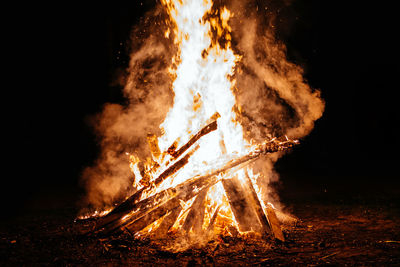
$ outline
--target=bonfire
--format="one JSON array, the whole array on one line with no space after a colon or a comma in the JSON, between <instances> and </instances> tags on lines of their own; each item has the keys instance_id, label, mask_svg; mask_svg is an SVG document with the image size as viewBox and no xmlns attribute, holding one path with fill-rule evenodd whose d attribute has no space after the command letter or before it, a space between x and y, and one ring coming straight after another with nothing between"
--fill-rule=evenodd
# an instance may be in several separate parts
<instances>
[{"instance_id":1,"label":"bonfire","mask_svg":"<svg viewBox=\"0 0 400 267\"><path fill-rule=\"evenodd\" d=\"M161 134L146 134L151 156L144 159L133 151L126 151L131 172L132 182L129 192L125 199L109 209L95 212L97 219L92 234L109 235L120 232L126 232L137 238L145 236L156 237L173 236L177 233L189 235L208 240L221 235L236 235L251 232L285 242L285 237L274 206L271 201L266 201L259 183L263 175L253 170L253 163L269 154L280 153L300 143L286 135L265 137L262 142L246 139L243 128L238 118L241 112L234 93L236 89L235 70L242 57L232 49L230 20L234 15L224 6L213 9L213 3L208 0L201 1L197 0L161 0L162 4L168 14L168 29L165 33L165 38L172 38L177 50L168 69L174 97L172 106L160 126Z\"/></svg>"}]
</instances>

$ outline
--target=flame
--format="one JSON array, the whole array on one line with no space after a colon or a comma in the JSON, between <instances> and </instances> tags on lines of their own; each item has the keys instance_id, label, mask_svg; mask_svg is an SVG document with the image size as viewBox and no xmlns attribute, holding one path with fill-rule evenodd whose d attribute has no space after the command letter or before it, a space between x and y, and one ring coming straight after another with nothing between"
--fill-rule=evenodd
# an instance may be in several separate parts
<instances>
[{"instance_id":1,"label":"flame","mask_svg":"<svg viewBox=\"0 0 400 267\"><path fill-rule=\"evenodd\" d=\"M198 147L184 168L142 195L142 199L168 188L174 187L189 178L208 169L213 169L220 160L228 155L243 155L250 151L250 143L244 139L242 127L238 121L235 110L241 110L235 103L235 96L233 92L235 85L234 77L236 64L240 61L241 57L233 52L231 45L231 28L228 20L234 15L225 7L212 11L213 1L185 0L161 0L168 13L171 27L165 32L165 38L174 37L174 42L177 47L177 54L173 57L169 71L173 81L174 103L160 127L163 134L157 138L153 136L148 137L152 158L145 165L145 173L150 176L150 183L161 173L166 170L170 162L174 160L170 154L166 152L180 147L190 140L193 135L206 125L208 119L214 114L219 114L218 121L218 129L202 137L198 142ZM207 229L214 217L214 229L219 232L229 233L228 226L238 229L236 220L230 206L222 184L218 183L208 189L205 201L205 209L203 229ZM135 176L135 180L133 186L139 189L145 185L140 181L145 180L139 168L139 157L129 154L131 169ZM195 198L193 198L185 203L181 203L182 209L171 231L179 229L182 225ZM231 172L226 173L220 178L228 179L234 176L244 183L246 174L251 176L251 180L254 185L257 178L251 170L241 169L232 174ZM138 234L149 233L161 223L159 219ZM153 173L150 165L161 166ZM256 187L257 194L261 200L261 191Z\"/></svg>"},{"instance_id":2,"label":"flame","mask_svg":"<svg viewBox=\"0 0 400 267\"><path fill-rule=\"evenodd\" d=\"M184 144L190 139L192 134L197 132L214 113L219 112L218 125L218 130L203 137L200 141L199 148L191 158L188 164L174 177L166 181L157 188L158 192L167 188L175 186L207 167L212 167L214 163L225 154L245 154L248 144L243 137L243 129L237 121L234 110L235 104L235 97L233 93L235 82L233 78L236 63L240 60L240 56L235 54L231 48L231 29L228 22L233 15L225 6L214 12L211 9L213 5L211 1L204 1L188 0L182 1L162 0L162 4L166 7L173 29L168 29L164 35L168 38L173 32L174 42L178 48L178 52L173 59L169 72L173 79L174 104L168 113L164 121L160 126L164 134L158 138L159 151L166 151L173 143L177 148ZM234 224L235 221L222 185L219 183L209 189L206 199L205 216L203 228L209 223L214 212L220 207L216 223L221 229L226 224ZM183 208L177 220L182 221L186 214L187 209ZM180 227L178 222L174 227ZM191 205L191 201L186 206Z\"/></svg>"}]
</instances>

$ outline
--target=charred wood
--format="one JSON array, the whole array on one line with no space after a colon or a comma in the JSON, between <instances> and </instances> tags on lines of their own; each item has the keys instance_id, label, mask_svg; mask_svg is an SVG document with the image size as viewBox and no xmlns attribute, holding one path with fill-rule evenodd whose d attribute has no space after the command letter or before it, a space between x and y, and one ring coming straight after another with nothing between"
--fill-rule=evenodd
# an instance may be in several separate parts
<instances>
[{"instance_id":1,"label":"charred wood","mask_svg":"<svg viewBox=\"0 0 400 267\"><path fill-rule=\"evenodd\" d=\"M215 184L215 181L213 184L210 179L208 184L203 186L197 187L195 184L191 183L190 187L192 190L185 192L183 192L172 198L160 205L155 207L151 210L142 216L133 216L132 218L128 218L121 226L121 229L127 229L131 233L135 233L141 230L161 217L165 215L168 211L172 211L182 206L180 206L181 201L186 201L200 193L207 191L209 187ZM193 190L197 188L202 188L199 190Z\"/></svg>"},{"instance_id":2,"label":"charred wood","mask_svg":"<svg viewBox=\"0 0 400 267\"><path fill-rule=\"evenodd\" d=\"M193 203L187 216L183 225L183 229L187 232L189 232L191 228L192 230L193 228L193 232L198 233L200 232L203 224L204 219L205 207L205 200L208 190L204 190L204 191L197 195L196 198Z\"/></svg>"},{"instance_id":3,"label":"charred wood","mask_svg":"<svg viewBox=\"0 0 400 267\"><path fill-rule=\"evenodd\" d=\"M157 236L161 237L165 236L174 224L179 215L182 210L182 207L177 207L179 208L174 209L169 213L165 215L165 217L157 229L155 230L154 235Z\"/></svg>"},{"instance_id":4,"label":"charred wood","mask_svg":"<svg viewBox=\"0 0 400 267\"><path fill-rule=\"evenodd\" d=\"M101 220L95 230L97 232L101 232L105 233L114 231L116 229L125 225L131 224L141 218L142 223L146 221L150 223L147 214L151 213L159 216L158 219L169 211L174 208L175 202L186 201L193 197L203 190L215 184L221 179L216 176L235 167L242 167L263 154L270 153L282 150L298 142L290 141L277 144L273 140L260 145L248 154L232 160L218 168L203 175L196 176L180 184L174 188L170 188L147 198L141 201L136 201L140 198L129 198L107 216ZM225 183L233 193L236 189L230 185L233 181ZM156 211L157 207L161 208Z\"/></svg>"},{"instance_id":5,"label":"charred wood","mask_svg":"<svg viewBox=\"0 0 400 267\"><path fill-rule=\"evenodd\" d=\"M283 242L285 241L284 235L283 234L279 220L278 220L274 210L271 206L272 205L267 205L267 213L269 224L271 228L273 234L275 238Z\"/></svg>"},{"instance_id":6,"label":"charred wood","mask_svg":"<svg viewBox=\"0 0 400 267\"><path fill-rule=\"evenodd\" d=\"M103 219L101 224L104 225L118 218L118 214L120 214L129 211L132 207L141 197L144 192L150 187L150 183L149 178L146 174L141 174L144 179L141 183L145 186L140 189L122 203L115 208L107 215ZM167 151L175 160L180 156L186 151L203 136L217 129L217 120L220 116L217 111L209 120L213 121L203 128L195 135L184 145L178 150L176 150L176 141ZM179 160L172 165L168 168L155 179L153 183L156 186L183 167L187 164L190 157L198 147L196 148ZM155 142L153 136L152 138L148 137L149 141L149 144L153 144Z\"/></svg>"},{"instance_id":7,"label":"charred wood","mask_svg":"<svg viewBox=\"0 0 400 267\"><path fill-rule=\"evenodd\" d=\"M177 142L174 142L171 146L167 151L173 158L177 158L181 155L190 147L196 142L203 136L217 129L217 120L220 116L218 112L216 112L210 119L210 120L214 120L213 121L204 127L197 133L185 144L180 148L176 151Z\"/></svg>"},{"instance_id":8,"label":"charred wood","mask_svg":"<svg viewBox=\"0 0 400 267\"><path fill-rule=\"evenodd\" d=\"M151 211L142 216L138 218L135 218L135 220L130 219L129 218L128 223L126 223L121 226L121 230L127 230L131 233L133 234L143 229L147 226L160 218L170 211L174 211L174 209L178 209L180 206L180 199L177 197L175 197L163 204L162 204Z\"/></svg>"},{"instance_id":9,"label":"charred wood","mask_svg":"<svg viewBox=\"0 0 400 267\"><path fill-rule=\"evenodd\" d=\"M102 224L97 227L96 231L105 233L110 232L119 227L130 224L149 213L157 215L162 213L161 217L171 209L165 209L168 207L173 209L175 201L179 204L181 200L186 201L193 197L205 189L213 185L220 180L218 180L213 173L203 176L195 177L186 181L174 188L170 188L143 200L133 205L129 212L119 215L117 219L107 224ZM153 211L159 207L161 208L156 212ZM167 206L166 203L170 203ZM150 219L146 219L147 222Z\"/></svg>"},{"instance_id":10,"label":"charred wood","mask_svg":"<svg viewBox=\"0 0 400 267\"><path fill-rule=\"evenodd\" d=\"M254 209L256 214L264 233L268 234L271 232L268 220L263 210L262 205L253 186L252 182L246 171L245 176L246 186L249 197L249 198L251 205Z\"/></svg>"},{"instance_id":11,"label":"charred wood","mask_svg":"<svg viewBox=\"0 0 400 267\"><path fill-rule=\"evenodd\" d=\"M230 179L221 180L228 199L230 205L236 220L238 222L239 230L242 232L253 230L259 232L260 232L261 228L254 210L250 205L246 192L240 181L237 176Z\"/></svg>"},{"instance_id":12,"label":"charred wood","mask_svg":"<svg viewBox=\"0 0 400 267\"><path fill-rule=\"evenodd\" d=\"M144 192L150 188L148 187L144 187L139 190L134 193L134 194L119 205L113 209L110 213L103 217L99 222L99 226L104 226L109 223L117 219L122 216L126 213L131 211L135 206L135 205L141 197ZM172 175L176 173L176 172L187 164L190 157L196 151L198 147L197 146L194 150L187 154L168 168L162 173L154 180L154 185L157 186L167 178Z\"/></svg>"}]
</instances>

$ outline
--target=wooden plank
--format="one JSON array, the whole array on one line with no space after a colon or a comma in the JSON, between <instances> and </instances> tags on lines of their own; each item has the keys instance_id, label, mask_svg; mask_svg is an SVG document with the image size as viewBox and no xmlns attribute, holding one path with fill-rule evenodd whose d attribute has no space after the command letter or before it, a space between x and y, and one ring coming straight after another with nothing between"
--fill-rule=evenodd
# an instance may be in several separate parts
<instances>
[{"instance_id":1,"label":"wooden plank","mask_svg":"<svg viewBox=\"0 0 400 267\"><path fill-rule=\"evenodd\" d=\"M213 121L204 127L192 137L190 139L187 143L182 146L177 151L176 148L176 142L175 141L167 151L173 158L177 158L181 155L190 147L196 142L203 136L217 129L217 120L220 116L218 112L217 112L208 120L212 120Z\"/></svg>"},{"instance_id":2,"label":"wooden plank","mask_svg":"<svg viewBox=\"0 0 400 267\"><path fill-rule=\"evenodd\" d=\"M161 237L162 237L166 236L168 232L174 224L179 215L182 210L182 209L181 205L180 207L174 209L167 214L166 213L165 217L159 226L154 232L154 236Z\"/></svg>"},{"instance_id":3,"label":"wooden plank","mask_svg":"<svg viewBox=\"0 0 400 267\"><path fill-rule=\"evenodd\" d=\"M144 215L140 217L136 216L134 220L129 220L129 222L124 224L120 229L127 229L131 233L136 233L166 214L168 211L172 211L182 206L180 206L181 201L186 201L195 196L208 190L210 186L214 185L214 183L210 183L199 190L193 190L188 193L183 193L158 206L149 212Z\"/></svg>"},{"instance_id":4,"label":"wooden plank","mask_svg":"<svg viewBox=\"0 0 400 267\"><path fill-rule=\"evenodd\" d=\"M148 187L143 187L143 188L134 193L134 194L119 205L114 208L111 212L99 220L98 225L100 227L104 226L113 221L125 215L135 208L135 206L141 197L144 192L150 188ZM176 173L180 169L184 167L187 163L192 154L199 148L197 146L195 149L176 162L159 175L154 181L154 185L157 186L167 178Z\"/></svg>"},{"instance_id":5,"label":"wooden plank","mask_svg":"<svg viewBox=\"0 0 400 267\"><path fill-rule=\"evenodd\" d=\"M186 232L189 232L192 228L194 233L199 233L201 230L201 228L203 224L204 218L205 208L204 203L205 205L205 200L208 190L204 190L204 191L197 195L196 198L193 203L188 214L182 227Z\"/></svg>"},{"instance_id":6,"label":"wooden plank","mask_svg":"<svg viewBox=\"0 0 400 267\"><path fill-rule=\"evenodd\" d=\"M239 227L239 230L242 232L254 230L254 231L261 232L261 226L258 220L254 210L249 204L249 200L245 191L245 190L237 176L230 179L221 180L225 191L228 198L229 203Z\"/></svg>"},{"instance_id":7,"label":"wooden plank","mask_svg":"<svg viewBox=\"0 0 400 267\"><path fill-rule=\"evenodd\" d=\"M109 233L127 225L130 225L134 222L140 219L140 223L139 227L141 227L143 223L147 222L149 224L158 219L169 211L175 208L175 204L181 201L186 201L195 196L205 189L206 189L215 184L218 180L215 175L210 175L195 177L186 181L174 188L170 188L137 203L133 207L131 212L124 215L106 225L101 225L97 226L95 231L105 233ZM151 213L154 218L146 216ZM145 219L141 218L145 216Z\"/></svg>"},{"instance_id":8,"label":"wooden plank","mask_svg":"<svg viewBox=\"0 0 400 267\"><path fill-rule=\"evenodd\" d=\"M121 227L122 230L127 230L131 233L133 234L143 229L147 226L160 218L170 211L174 211L174 209L176 209L180 207L180 199L176 197L159 206L143 216L138 218L135 220L131 220L126 224Z\"/></svg>"},{"instance_id":9,"label":"wooden plank","mask_svg":"<svg viewBox=\"0 0 400 267\"><path fill-rule=\"evenodd\" d=\"M195 176L179 185L174 188L170 188L141 201L128 199L122 207L116 208L117 211L110 212L111 216L106 216L96 225L95 232L110 232L116 229L132 222L152 211L161 205L176 197L185 201L191 198L197 194L203 189L213 185L220 180L216 176L235 167L240 168L256 159L263 154L279 151L291 144L287 142L282 146L275 144L271 146L271 140L258 146L248 154L238 158L233 159L216 169L200 176ZM230 198L235 216L236 220L243 220L242 225L243 229L249 229L246 214L253 219L255 215L248 211L246 199L242 199L244 195L243 188L237 185L239 182L234 179L223 180L224 187L229 193L228 199ZM166 210L161 216L162 216L170 210ZM246 211L244 216L241 210ZM259 224L253 228L261 227ZM104 224L106 217L109 219Z\"/></svg>"},{"instance_id":10,"label":"wooden plank","mask_svg":"<svg viewBox=\"0 0 400 267\"><path fill-rule=\"evenodd\" d=\"M282 231L281 228L279 220L278 220L274 210L270 204L268 205L267 206L267 217L273 234L275 238L283 242L285 241L285 239Z\"/></svg>"},{"instance_id":11,"label":"wooden plank","mask_svg":"<svg viewBox=\"0 0 400 267\"><path fill-rule=\"evenodd\" d=\"M264 234L268 235L272 232L271 231L267 217L263 210L262 205L253 186L252 182L246 170L245 176L246 186L246 187L251 205L253 207L258 219L260 224L262 227Z\"/></svg>"}]
</instances>

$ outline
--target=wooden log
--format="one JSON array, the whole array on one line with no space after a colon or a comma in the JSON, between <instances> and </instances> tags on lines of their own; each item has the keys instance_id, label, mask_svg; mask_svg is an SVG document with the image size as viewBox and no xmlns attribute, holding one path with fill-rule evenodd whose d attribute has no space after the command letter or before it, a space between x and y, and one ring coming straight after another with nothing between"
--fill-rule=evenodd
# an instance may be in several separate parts
<instances>
[{"instance_id":1,"label":"wooden log","mask_svg":"<svg viewBox=\"0 0 400 267\"><path fill-rule=\"evenodd\" d=\"M142 195L150 186L149 179L145 179L144 183L144 187L135 192L135 193L115 208L101 220L100 224L104 225L118 218L119 214L122 214L130 210L135 203L140 199ZM175 150L174 143L167 151L175 160L180 156L203 136L217 129L217 120L220 116L218 112L217 112L208 120L212 120L212 122L205 126L196 134L184 145L178 150ZM156 186L183 167L187 164L188 160L192 154L196 151L198 147L197 147L182 158L174 163L156 178L153 183ZM141 175L144 177L147 175Z\"/></svg>"},{"instance_id":2,"label":"wooden log","mask_svg":"<svg viewBox=\"0 0 400 267\"><path fill-rule=\"evenodd\" d=\"M205 199L207 194L204 194L203 200L199 206L192 228L192 229L195 234L199 234L203 232L203 228L202 227L204 223L205 207ZM209 190L204 190L207 191Z\"/></svg>"},{"instance_id":3,"label":"wooden log","mask_svg":"<svg viewBox=\"0 0 400 267\"><path fill-rule=\"evenodd\" d=\"M156 136L151 134L147 136L148 143L153 156L157 158L161 155L162 157L161 161L163 161L166 154L170 154L174 160L178 158L188 149L195 143L203 136L217 129L217 119L221 116L217 111L214 115L209 118L208 124L204 127L195 135L184 145L178 150L176 150L177 148L178 141L173 142L173 144L168 148L166 152L161 153L158 144L158 140ZM152 170L153 173L160 167L157 163ZM146 179L141 179L141 184L143 180L145 186L149 186L146 183ZM149 176L145 174L141 174L143 178L149 178ZM170 161L167 161L165 166L169 165Z\"/></svg>"},{"instance_id":4,"label":"wooden log","mask_svg":"<svg viewBox=\"0 0 400 267\"><path fill-rule=\"evenodd\" d=\"M180 207L180 199L177 197L175 197L144 215L134 220L129 220L129 222L125 224L120 227L121 230L126 230L133 234L143 229L147 226L166 214L169 211L174 211L174 209L176 209Z\"/></svg>"},{"instance_id":5,"label":"wooden log","mask_svg":"<svg viewBox=\"0 0 400 267\"><path fill-rule=\"evenodd\" d=\"M274 210L270 204L268 205L267 206L267 215L270 227L275 238L283 242L285 241L285 239L282 231L281 228L279 220L278 220Z\"/></svg>"},{"instance_id":6,"label":"wooden log","mask_svg":"<svg viewBox=\"0 0 400 267\"><path fill-rule=\"evenodd\" d=\"M133 234L141 230L158 219L169 211L173 211L175 209L179 208L181 201L186 201L195 196L205 191L207 191L210 186L214 185L214 183L210 183L212 184L205 185L202 189L198 190L191 190L193 191L183 193L177 196L158 206L144 215L134 220L129 220L129 222L120 227L123 231L125 229Z\"/></svg>"},{"instance_id":7,"label":"wooden log","mask_svg":"<svg viewBox=\"0 0 400 267\"><path fill-rule=\"evenodd\" d=\"M213 185L220 180L216 178L214 173L203 176L197 176L186 181L174 188L170 188L141 201L132 206L131 212L120 215L117 219L105 225L99 225L94 231L106 233L111 232L125 225L129 225L133 222L146 215L152 213L159 218L169 211L174 208L174 202L169 202L173 199L179 203L181 201L186 201L193 197L203 190ZM153 212L154 210L159 208L158 212ZM145 221L149 221L151 219L147 217ZM165 203L170 203L166 207Z\"/></svg>"},{"instance_id":8,"label":"wooden log","mask_svg":"<svg viewBox=\"0 0 400 267\"><path fill-rule=\"evenodd\" d=\"M204 207L205 200L208 190L204 190L204 191L197 195L196 198L191 206L190 210L186 218L182 228L187 232L189 232L192 228L194 233L198 233L202 230L201 229L204 220L205 206Z\"/></svg>"},{"instance_id":9,"label":"wooden log","mask_svg":"<svg viewBox=\"0 0 400 267\"><path fill-rule=\"evenodd\" d=\"M239 230L243 232L254 230L254 231L261 232L262 227L258 221L257 216L255 213L254 209L250 206L246 191L245 190L237 176L230 179L221 180L228 199L231 208L237 222L238 222Z\"/></svg>"},{"instance_id":10,"label":"wooden log","mask_svg":"<svg viewBox=\"0 0 400 267\"><path fill-rule=\"evenodd\" d=\"M215 171L205 175L204 176L216 175L226 171L239 165L243 163L249 163L253 160L257 158L262 154L272 153L283 150L294 145L298 143L297 141L293 141L289 140L284 142L277 143L275 140L271 140L262 144L258 146L249 153L239 158L233 159L226 163L221 167ZM155 179L154 183L156 186L178 170L186 165L190 156L192 155L197 148L190 152L184 157L172 165ZM134 205L140 198L145 188L139 190L109 213L108 215L113 215L113 214L131 210Z\"/></svg>"},{"instance_id":11,"label":"wooden log","mask_svg":"<svg viewBox=\"0 0 400 267\"><path fill-rule=\"evenodd\" d=\"M108 220L106 224L104 220L98 222L95 229L95 232L110 232L130 221L134 220L138 217L142 216L147 211L163 203L177 195L175 188L170 188L143 200L134 204L129 211L121 213L115 214L111 217L105 218Z\"/></svg>"},{"instance_id":12,"label":"wooden log","mask_svg":"<svg viewBox=\"0 0 400 267\"><path fill-rule=\"evenodd\" d=\"M174 209L169 213L165 215L165 217L159 226L154 232L154 235L158 237L164 237L168 232L174 224L179 215L182 210L182 208L180 205L179 207Z\"/></svg>"},{"instance_id":13,"label":"wooden log","mask_svg":"<svg viewBox=\"0 0 400 267\"><path fill-rule=\"evenodd\" d=\"M168 152L173 158L177 158L181 155L190 147L196 142L203 136L217 129L217 120L220 116L218 112L217 112L209 119L213 121L204 127L192 137L191 137L189 141L176 151L176 142L173 143L169 149L168 147Z\"/></svg>"},{"instance_id":14,"label":"wooden log","mask_svg":"<svg viewBox=\"0 0 400 267\"><path fill-rule=\"evenodd\" d=\"M246 195L240 182L236 176L231 179L224 179L222 182L225 192L228 198L229 203L236 220L238 223L240 231L244 232L252 230L251 225L252 225L251 221L255 219L254 214L251 209L246 198ZM226 147L223 139L220 144L221 150L223 154L227 153ZM259 228L255 224L253 228Z\"/></svg>"},{"instance_id":15,"label":"wooden log","mask_svg":"<svg viewBox=\"0 0 400 267\"><path fill-rule=\"evenodd\" d=\"M253 207L258 219L263 231L266 235L270 234L271 231L268 220L263 210L262 205L253 186L252 182L246 170L245 175L246 187L251 205L251 207Z\"/></svg>"},{"instance_id":16,"label":"wooden log","mask_svg":"<svg viewBox=\"0 0 400 267\"><path fill-rule=\"evenodd\" d=\"M139 202L127 203L124 209L113 217L113 220L110 220L108 224L99 223L95 230L97 232L111 232L117 228L130 223L150 212L155 208L163 204L176 197L185 201L194 196L203 189L213 185L220 180L215 176L236 167L240 168L254 160L262 154L275 152L283 148L279 146L275 146L272 150L268 142L256 147L256 148L248 154L238 158L233 159L217 168L201 176L196 176L182 183L174 188L170 188L163 191ZM226 182L228 187L230 182ZM232 192L234 192L234 187L232 187ZM169 211L167 210L163 215Z\"/></svg>"},{"instance_id":17,"label":"wooden log","mask_svg":"<svg viewBox=\"0 0 400 267\"><path fill-rule=\"evenodd\" d=\"M98 224L100 228L101 227L117 219L125 214L130 212L135 206L135 205L140 199L142 195L145 191L149 189L149 187L144 187L137 191L130 197L116 207L108 214L99 220ZM154 185L157 186L167 178L176 173L180 169L184 167L187 163L192 154L198 149L198 145L197 147L191 151L182 158L176 162L159 175L154 181Z\"/></svg>"}]
</instances>

